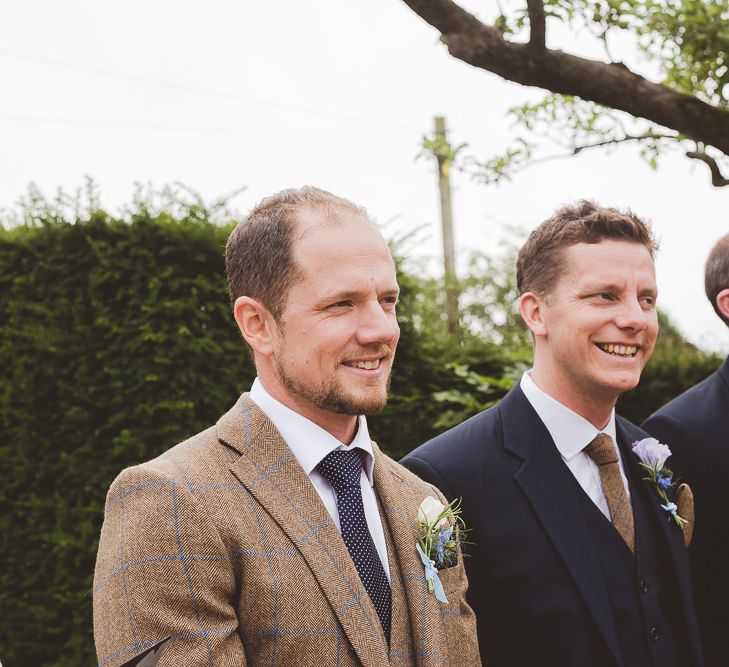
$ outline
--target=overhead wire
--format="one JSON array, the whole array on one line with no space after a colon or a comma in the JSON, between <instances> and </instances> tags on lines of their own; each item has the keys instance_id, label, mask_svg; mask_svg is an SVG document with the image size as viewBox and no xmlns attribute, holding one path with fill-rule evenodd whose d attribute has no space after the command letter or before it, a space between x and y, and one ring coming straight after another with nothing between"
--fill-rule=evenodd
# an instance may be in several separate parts
<instances>
[{"instance_id":1,"label":"overhead wire","mask_svg":"<svg viewBox=\"0 0 729 667\"><path fill-rule=\"evenodd\" d=\"M94 119L88 119L48 116L32 116L0 112L0 119L11 121L85 127L109 127L118 129L129 130L180 132L194 132L216 134L232 134L274 136L356 136L366 137L397 136L409 136L413 132L393 131L374 131L332 130L324 129L320 130L289 128L283 129L271 128L222 127L198 125L177 125L165 123L140 123Z\"/></svg>"},{"instance_id":2,"label":"overhead wire","mask_svg":"<svg viewBox=\"0 0 729 667\"><path fill-rule=\"evenodd\" d=\"M272 108L304 114L373 125L377 125L410 133L419 132L412 127L382 119L369 118L325 109L320 109L272 100L268 100L246 96L231 92L209 89L182 83L171 82L89 65L42 56L34 54L22 53L0 47L0 56L4 56L55 67L70 69L93 74L99 76L108 77L165 88L181 92L234 101L246 104Z\"/></svg>"}]
</instances>

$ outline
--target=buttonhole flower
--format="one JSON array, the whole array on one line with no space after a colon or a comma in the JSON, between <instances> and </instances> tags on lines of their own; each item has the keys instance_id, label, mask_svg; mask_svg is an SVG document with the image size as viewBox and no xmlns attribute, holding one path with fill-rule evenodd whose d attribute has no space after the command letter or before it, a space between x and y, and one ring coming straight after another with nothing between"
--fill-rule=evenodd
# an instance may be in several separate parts
<instances>
[{"instance_id":1,"label":"buttonhole flower","mask_svg":"<svg viewBox=\"0 0 729 667\"><path fill-rule=\"evenodd\" d=\"M448 602L438 575L438 571L456 564L458 557L458 547L461 543L462 537L465 532L465 524L461 516L461 500L457 499L446 505L432 496L427 496L421 503L417 511L418 531L418 540L416 548L423 564L429 592L434 593L437 599L444 603Z\"/></svg>"},{"instance_id":2,"label":"buttonhole flower","mask_svg":"<svg viewBox=\"0 0 729 667\"><path fill-rule=\"evenodd\" d=\"M678 514L676 504L669 500L667 492L673 488L674 484L672 471L665 466L665 462L671 455L671 449L654 438L646 438L632 443L632 450L639 460L639 464L647 474L643 479L652 484L662 501L661 508L668 512L682 530L687 521Z\"/></svg>"}]
</instances>

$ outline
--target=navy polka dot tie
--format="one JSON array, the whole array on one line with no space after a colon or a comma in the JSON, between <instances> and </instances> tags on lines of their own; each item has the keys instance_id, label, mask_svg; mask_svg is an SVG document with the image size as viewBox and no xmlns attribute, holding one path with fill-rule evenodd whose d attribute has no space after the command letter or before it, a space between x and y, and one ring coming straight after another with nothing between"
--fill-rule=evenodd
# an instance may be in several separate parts
<instances>
[{"instance_id":1,"label":"navy polka dot tie","mask_svg":"<svg viewBox=\"0 0 729 667\"><path fill-rule=\"evenodd\" d=\"M366 453L357 447L351 450L336 450L330 453L318 464L317 469L329 482L336 492L339 517L342 536L365 588L370 597L377 612L386 637L389 643L391 619L391 590L386 574L367 525L362 498L360 482L362 467L362 456Z\"/></svg>"}]
</instances>

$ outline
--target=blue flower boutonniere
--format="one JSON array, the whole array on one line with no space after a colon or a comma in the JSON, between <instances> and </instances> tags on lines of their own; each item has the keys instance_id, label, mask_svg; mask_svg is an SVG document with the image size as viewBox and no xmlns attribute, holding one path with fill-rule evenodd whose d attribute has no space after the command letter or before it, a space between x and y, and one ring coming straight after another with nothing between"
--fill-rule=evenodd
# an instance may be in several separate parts
<instances>
[{"instance_id":1,"label":"blue flower boutonniere","mask_svg":"<svg viewBox=\"0 0 729 667\"><path fill-rule=\"evenodd\" d=\"M446 505L432 496L427 496L421 503L418 509L418 541L416 547L424 567L429 592L434 593L437 599L444 604L448 602L438 575L438 571L457 564L458 547L461 542L461 537L465 529L465 525L461 516L460 498Z\"/></svg>"},{"instance_id":2,"label":"blue flower boutonniere","mask_svg":"<svg viewBox=\"0 0 729 667\"><path fill-rule=\"evenodd\" d=\"M632 443L632 450L639 460L639 464L648 474L644 479L652 484L662 501L661 507L672 516L679 527L683 529L687 522L684 518L679 515L677 505L668 498L667 491L673 488L674 484L672 471L665 466L665 462L671 455L671 449L654 438L646 438Z\"/></svg>"}]
</instances>

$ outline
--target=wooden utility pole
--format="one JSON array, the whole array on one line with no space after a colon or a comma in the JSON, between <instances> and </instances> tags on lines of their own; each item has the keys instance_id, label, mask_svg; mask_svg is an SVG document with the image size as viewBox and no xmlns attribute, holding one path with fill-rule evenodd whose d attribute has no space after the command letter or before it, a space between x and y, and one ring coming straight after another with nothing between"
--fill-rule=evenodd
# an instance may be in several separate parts
<instances>
[{"instance_id":1,"label":"wooden utility pole","mask_svg":"<svg viewBox=\"0 0 729 667\"><path fill-rule=\"evenodd\" d=\"M439 115L435 120L435 139L433 152L437 159L438 167L442 230L447 324L450 333L457 333L460 324L458 298L459 297L455 264L455 249L453 227L449 171L458 149L453 150L447 142L445 118Z\"/></svg>"}]
</instances>

